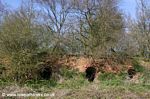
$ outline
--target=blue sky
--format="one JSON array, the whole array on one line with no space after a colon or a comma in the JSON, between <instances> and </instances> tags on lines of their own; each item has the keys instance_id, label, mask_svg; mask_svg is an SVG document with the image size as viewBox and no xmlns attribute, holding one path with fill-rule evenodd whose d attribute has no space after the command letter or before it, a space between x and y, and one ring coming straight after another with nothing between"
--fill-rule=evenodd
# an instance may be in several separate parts
<instances>
[{"instance_id":1,"label":"blue sky","mask_svg":"<svg viewBox=\"0 0 150 99\"><path fill-rule=\"evenodd\" d=\"M129 15L133 18L137 17L135 16L136 10L136 1L134 0L121 0L120 4L119 5L120 9L123 9L121 10L127 14L125 15ZM7 3L11 8L15 9L20 5L21 1L22 0L2 0L3 3Z\"/></svg>"},{"instance_id":2,"label":"blue sky","mask_svg":"<svg viewBox=\"0 0 150 99\"><path fill-rule=\"evenodd\" d=\"M122 2L120 2L120 9L124 10L122 11L126 13L126 15L130 15L132 18L136 18L136 0L122 0Z\"/></svg>"},{"instance_id":3,"label":"blue sky","mask_svg":"<svg viewBox=\"0 0 150 99\"><path fill-rule=\"evenodd\" d=\"M21 0L1 0L3 4L7 3L6 4L13 8L17 8L21 3Z\"/></svg>"}]
</instances>

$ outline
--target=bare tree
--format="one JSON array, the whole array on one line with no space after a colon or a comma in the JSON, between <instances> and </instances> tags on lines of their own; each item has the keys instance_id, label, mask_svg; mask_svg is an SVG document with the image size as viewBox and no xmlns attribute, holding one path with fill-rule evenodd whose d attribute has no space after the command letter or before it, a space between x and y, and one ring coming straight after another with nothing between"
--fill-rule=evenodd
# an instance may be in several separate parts
<instances>
[{"instance_id":1,"label":"bare tree","mask_svg":"<svg viewBox=\"0 0 150 99\"><path fill-rule=\"evenodd\" d=\"M4 11L4 6L1 1L1 0L0 1L0 22L3 15L5 10Z\"/></svg>"},{"instance_id":2,"label":"bare tree","mask_svg":"<svg viewBox=\"0 0 150 99\"><path fill-rule=\"evenodd\" d=\"M74 8L77 14L79 20L80 26L78 30L79 34L80 34L81 38L78 39L84 46L87 53L98 55L99 53L99 56L103 54L107 55L106 54L108 49L115 46L115 44L118 40L119 36L123 30L123 19L121 14L117 7L117 0L77 0L73 2L75 6Z\"/></svg>"},{"instance_id":3,"label":"bare tree","mask_svg":"<svg viewBox=\"0 0 150 99\"><path fill-rule=\"evenodd\" d=\"M148 0L141 0L137 1L137 6L138 4L137 11L137 21L135 22L134 23L132 27L132 33L135 40L136 38L136 42L138 42L139 50L140 54L145 57L150 57L150 44L149 46L150 42L150 2L149 4Z\"/></svg>"},{"instance_id":4,"label":"bare tree","mask_svg":"<svg viewBox=\"0 0 150 99\"><path fill-rule=\"evenodd\" d=\"M53 33L53 44L50 46L54 46L53 49L54 50L58 48L60 48L60 47L63 43L61 42L64 42L64 37L65 33L69 30L71 26L69 26L68 21L69 13L71 12L69 12L71 8L70 2L69 4L70 0L33 0L41 7L39 8L43 8L43 10L41 11L43 11L45 15L44 16L45 25L49 31L49 32Z\"/></svg>"}]
</instances>

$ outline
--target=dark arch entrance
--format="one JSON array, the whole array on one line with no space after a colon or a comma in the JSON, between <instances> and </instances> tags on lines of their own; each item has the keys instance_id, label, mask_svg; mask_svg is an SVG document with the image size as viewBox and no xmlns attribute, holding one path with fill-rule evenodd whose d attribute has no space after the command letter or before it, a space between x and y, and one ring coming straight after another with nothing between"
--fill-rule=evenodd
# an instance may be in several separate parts
<instances>
[{"instance_id":1,"label":"dark arch entrance","mask_svg":"<svg viewBox=\"0 0 150 99\"><path fill-rule=\"evenodd\" d=\"M129 79L130 78L131 78L131 80L136 73L135 69L131 68L129 68L127 72L128 72Z\"/></svg>"},{"instance_id":2,"label":"dark arch entrance","mask_svg":"<svg viewBox=\"0 0 150 99\"><path fill-rule=\"evenodd\" d=\"M52 68L48 66L45 66L44 68L43 66L39 72L40 76L41 79L48 80L51 78L52 74Z\"/></svg>"},{"instance_id":3,"label":"dark arch entrance","mask_svg":"<svg viewBox=\"0 0 150 99\"><path fill-rule=\"evenodd\" d=\"M96 68L92 67L88 67L85 72L86 72L86 78L89 80L87 81L93 82L95 78L96 72Z\"/></svg>"}]
</instances>

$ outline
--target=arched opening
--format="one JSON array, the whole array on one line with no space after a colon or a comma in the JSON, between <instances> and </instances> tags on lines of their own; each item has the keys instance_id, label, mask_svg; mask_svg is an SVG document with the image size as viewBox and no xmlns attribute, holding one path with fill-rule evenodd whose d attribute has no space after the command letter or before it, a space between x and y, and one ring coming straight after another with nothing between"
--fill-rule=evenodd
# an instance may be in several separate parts
<instances>
[{"instance_id":1,"label":"arched opening","mask_svg":"<svg viewBox=\"0 0 150 99\"><path fill-rule=\"evenodd\" d=\"M40 76L41 79L48 80L51 78L52 74L52 68L48 66L45 66L44 68L43 66L39 72Z\"/></svg>"},{"instance_id":2,"label":"arched opening","mask_svg":"<svg viewBox=\"0 0 150 99\"><path fill-rule=\"evenodd\" d=\"M86 78L89 79L87 80L91 82L94 81L96 73L96 68L92 67L88 67L86 70Z\"/></svg>"},{"instance_id":3,"label":"arched opening","mask_svg":"<svg viewBox=\"0 0 150 99\"><path fill-rule=\"evenodd\" d=\"M136 73L135 69L131 68L129 68L127 72L128 72L129 79L130 78L131 78L131 80Z\"/></svg>"}]
</instances>

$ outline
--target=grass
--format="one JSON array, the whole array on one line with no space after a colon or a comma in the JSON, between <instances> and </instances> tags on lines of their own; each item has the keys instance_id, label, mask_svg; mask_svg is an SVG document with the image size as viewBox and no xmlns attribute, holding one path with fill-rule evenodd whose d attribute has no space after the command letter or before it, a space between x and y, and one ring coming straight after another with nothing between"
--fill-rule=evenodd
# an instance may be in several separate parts
<instances>
[{"instance_id":1,"label":"grass","mask_svg":"<svg viewBox=\"0 0 150 99\"><path fill-rule=\"evenodd\" d=\"M142 76L139 80L139 82L143 82L141 83L137 83L131 82L127 80L126 79L126 73L122 73L117 75L116 74L108 73L103 73L105 74L101 74L98 79L99 79L102 86L106 88L110 87L115 88L113 89L119 88L130 91L135 92L145 92L150 91L150 84L147 83L146 85L143 81L145 76L146 76L148 75Z\"/></svg>"},{"instance_id":2,"label":"grass","mask_svg":"<svg viewBox=\"0 0 150 99\"><path fill-rule=\"evenodd\" d=\"M98 78L98 82L95 81L91 83L89 82L85 79L83 74L79 74L71 78L67 79L61 83L56 82L52 80L43 80L33 81L35 80L26 81L23 87L25 86L32 89L33 90L38 93L49 93L56 92L57 94L56 98L57 97L63 93L64 93L64 95L60 97L67 99L65 98L73 98L71 97L78 99L89 97L96 99L99 97L103 97L107 99L107 98L118 99L120 98L121 99L129 94L133 94L138 97L142 96L145 97L145 93L146 93L150 92L150 86L148 85L125 82L125 78L124 80L122 76L111 74L103 74ZM69 92L67 91L65 90L69 90ZM128 98L132 98L132 95L131 97Z\"/></svg>"},{"instance_id":3,"label":"grass","mask_svg":"<svg viewBox=\"0 0 150 99\"><path fill-rule=\"evenodd\" d=\"M62 88L73 89L79 89L84 86L88 85L90 83L86 80L84 79L86 78L81 75L77 75L77 76L70 79L65 80L65 81L57 86L58 88Z\"/></svg>"},{"instance_id":4,"label":"grass","mask_svg":"<svg viewBox=\"0 0 150 99\"><path fill-rule=\"evenodd\" d=\"M121 72L120 74L106 73L101 73L95 81L91 83L86 79L85 78L85 74L83 73L79 73L78 71L70 69L64 68L62 68L59 74L61 76L62 82L59 82L59 80L53 79L53 78L49 80L28 80L23 83L22 83L21 87L27 87L31 89L35 92L42 93L46 93L57 92L58 98L59 94L64 93L64 96L60 96L63 98L71 98L73 97L79 99L88 97L95 98L95 99L100 97L116 99L121 99L125 97L130 98L132 98L132 95L140 98L140 96L144 97L150 95L150 74L149 70L145 69L143 69L139 63L135 61L134 65L137 71L143 74L138 80L141 82L139 83L130 82L130 81L126 79L127 73L125 72ZM1 79L0 80L0 86L1 88L5 88L6 86L10 86L14 84L16 84L16 82L10 81L11 80L5 78ZM65 91L68 90L70 91Z\"/></svg>"},{"instance_id":5,"label":"grass","mask_svg":"<svg viewBox=\"0 0 150 99\"><path fill-rule=\"evenodd\" d=\"M0 89L10 85L15 84L15 82L9 79L7 79L1 78L0 81Z\"/></svg>"},{"instance_id":6,"label":"grass","mask_svg":"<svg viewBox=\"0 0 150 99\"><path fill-rule=\"evenodd\" d=\"M25 86L29 87L33 89L38 92L45 92L43 91L51 89L57 86L57 82L53 80L29 80L25 82L24 85Z\"/></svg>"},{"instance_id":7,"label":"grass","mask_svg":"<svg viewBox=\"0 0 150 99\"><path fill-rule=\"evenodd\" d=\"M117 86L122 85L124 80L125 80L125 76L128 74L124 73L121 73L117 75L113 73L103 73L105 74L101 74L98 78L101 83L107 86Z\"/></svg>"},{"instance_id":8,"label":"grass","mask_svg":"<svg viewBox=\"0 0 150 99\"><path fill-rule=\"evenodd\" d=\"M78 75L78 71L77 71L73 69L62 68L60 72L60 75L66 79L70 79L73 78ZM65 67L65 66L64 65L64 67Z\"/></svg>"}]
</instances>

